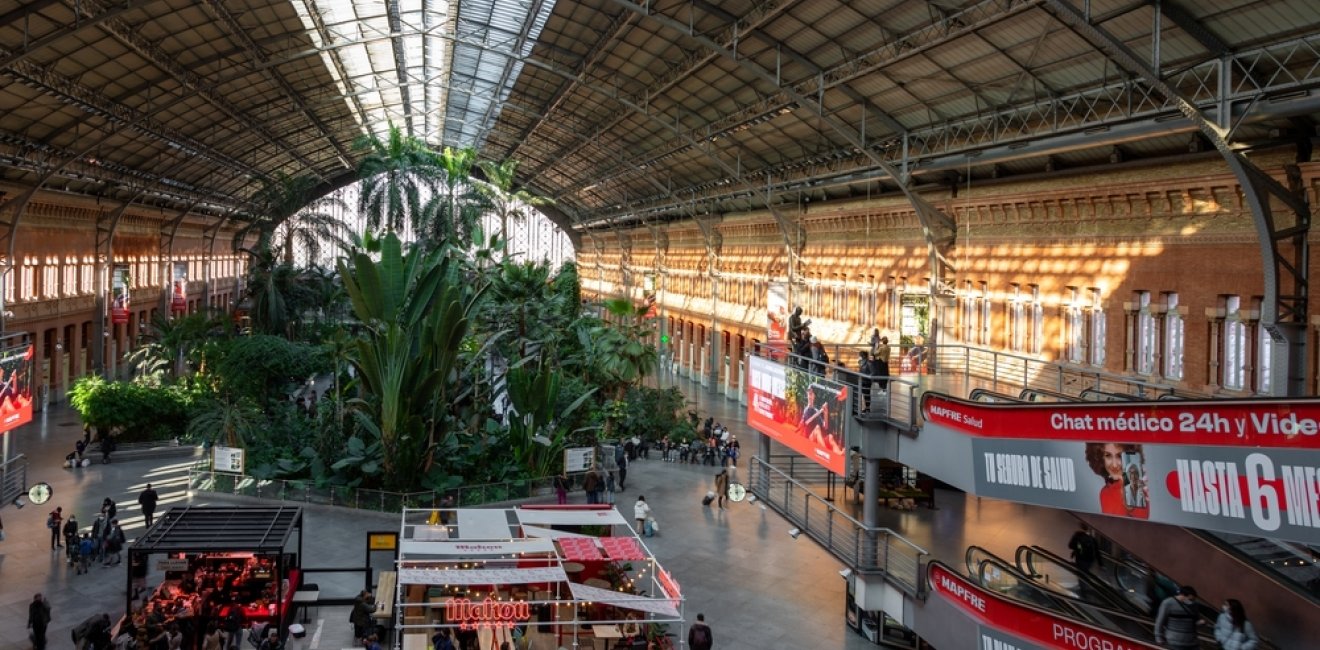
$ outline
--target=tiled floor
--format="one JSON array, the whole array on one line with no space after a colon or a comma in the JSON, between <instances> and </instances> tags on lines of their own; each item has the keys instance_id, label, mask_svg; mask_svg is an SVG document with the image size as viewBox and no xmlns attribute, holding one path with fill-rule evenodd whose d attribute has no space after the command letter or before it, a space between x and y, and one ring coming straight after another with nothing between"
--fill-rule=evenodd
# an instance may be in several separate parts
<instances>
[{"instance_id":1,"label":"tiled floor","mask_svg":"<svg viewBox=\"0 0 1320 650\"><path fill-rule=\"evenodd\" d=\"M841 564L805 537L794 539L788 535L789 524L773 512L744 502L725 510L700 506L701 496L712 487L714 468L662 462L657 454L630 467L628 491L617 498L623 509L644 493L664 531L646 542L665 567L672 571L683 587L688 621L704 612L721 649L806 648L824 650L872 647L844 624L844 582L836 576ZM14 450L30 457L29 482L47 481L55 488L55 498L45 506L1 510L8 539L0 544L0 648L26 649L25 612L34 592L44 592L54 605L50 638L63 648L69 629L95 612L119 613L124 609L125 568L94 568L89 575L75 576L48 547L45 514L58 504L87 524L105 496L115 497L129 538L143 530L135 498L148 480L160 490L162 509L181 504L237 503L243 500L209 495L189 497L184 491L187 460L149 460L98 465L74 471L59 468L63 457L80 434L76 415L64 408L53 408L47 417L15 432ZM883 523L930 550L933 555L959 568L967 545L973 542L1010 557L1018 544L1034 542L1061 549L1073 524L1067 513L940 492L937 510L882 511ZM361 565L366 530L392 529L399 523L395 516L313 506L306 514L305 567L336 567ZM747 454L755 452L759 435L745 426L742 406L681 379L673 380L691 396L692 406L726 424L740 439ZM325 607L313 612L301 649L339 649L351 646L346 607ZM351 596L362 580L359 575L316 575L324 596Z\"/></svg>"}]
</instances>

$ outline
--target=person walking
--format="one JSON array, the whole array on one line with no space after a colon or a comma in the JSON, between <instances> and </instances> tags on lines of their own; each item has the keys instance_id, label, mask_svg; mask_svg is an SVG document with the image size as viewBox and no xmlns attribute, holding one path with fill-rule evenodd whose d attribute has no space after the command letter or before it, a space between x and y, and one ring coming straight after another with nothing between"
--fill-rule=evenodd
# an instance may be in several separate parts
<instances>
[{"instance_id":1,"label":"person walking","mask_svg":"<svg viewBox=\"0 0 1320 650\"><path fill-rule=\"evenodd\" d=\"M149 482L143 491L139 494L138 501L144 517L145 528L150 529L154 522L154 514L158 500L158 495Z\"/></svg>"},{"instance_id":2,"label":"person walking","mask_svg":"<svg viewBox=\"0 0 1320 650\"><path fill-rule=\"evenodd\" d=\"M58 507L48 515L46 526L50 530L51 540L51 550L54 551L63 547L60 540L62 533L62 524L63 520L62 507Z\"/></svg>"},{"instance_id":3,"label":"person walking","mask_svg":"<svg viewBox=\"0 0 1320 650\"><path fill-rule=\"evenodd\" d=\"M646 520L650 517L651 511L649 504L647 504L643 495L639 495L634 507L634 516L637 523L637 533L640 535L645 533L645 528Z\"/></svg>"},{"instance_id":4,"label":"person walking","mask_svg":"<svg viewBox=\"0 0 1320 650\"><path fill-rule=\"evenodd\" d=\"M1182 584L1177 594L1165 599L1161 604L1157 614L1154 631L1156 643L1162 645L1170 650L1199 650L1200 646L1197 631L1199 616L1196 610L1195 600L1197 593L1194 587Z\"/></svg>"},{"instance_id":5,"label":"person walking","mask_svg":"<svg viewBox=\"0 0 1320 650\"><path fill-rule=\"evenodd\" d=\"M710 650L713 646L713 635L711 629L705 622L704 613L697 613L697 622L690 628L688 638L688 646L693 650Z\"/></svg>"},{"instance_id":6,"label":"person walking","mask_svg":"<svg viewBox=\"0 0 1320 650\"><path fill-rule=\"evenodd\" d=\"M1083 573L1089 573L1091 567L1098 558L1098 552L1097 543L1087 524L1082 524L1069 540L1068 545L1076 568Z\"/></svg>"},{"instance_id":7,"label":"person walking","mask_svg":"<svg viewBox=\"0 0 1320 650\"><path fill-rule=\"evenodd\" d=\"M727 467L723 467L719 473L715 475L715 489L718 499L718 507L723 509L729 486L730 479Z\"/></svg>"},{"instance_id":8,"label":"person walking","mask_svg":"<svg viewBox=\"0 0 1320 650\"><path fill-rule=\"evenodd\" d=\"M47 628L51 620L51 607L41 593L37 593L29 606L27 628L31 630L31 639L34 650L45 650L47 642L46 635Z\"/></svg>"},{"instance_id":9,"label":"person walking","mask_svg":"<svg viewBox=\"0 0 1320 650\"><path fill-rule=\"evenodd\" d=\"M1244 608L1241 602L1235 599L1227 599L1223 605L1215 627L1215 637L1222 650L1256 650L1259 644L1259 639L1252 624L1246 617Z\"/></svg>"}]
</instances>

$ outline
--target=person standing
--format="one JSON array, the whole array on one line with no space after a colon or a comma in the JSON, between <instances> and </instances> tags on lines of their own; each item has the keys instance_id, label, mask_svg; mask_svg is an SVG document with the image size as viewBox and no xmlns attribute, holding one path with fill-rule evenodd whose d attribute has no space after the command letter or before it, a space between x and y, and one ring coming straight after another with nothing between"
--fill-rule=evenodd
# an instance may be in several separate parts
<instances>
[{"instance_id":1,"label":"person standing","mask_svg":"<svg viewBox=\"0 0 1320 650\"><path fill-rule=\"evenodd\" d=\"M94 542L90 533L83 533L82 537L78 542L78 562L77 573L82 574L87 573L94 554Z\"/></svg>"},{"instance_id":2,"label":"person standing","mask_svg":"<svg viewBox=\"0 0 1320 650\"><path fill-rule=\"evenodd\" d=\"M1069 540L1068 545L1076 568L1083 573L1089 573L1098 556L1098 550L1096 541L1089 528L1086 524L1082 524Z\"/></svg>"},{"instance_id":3,"label":"person standing","mask_svg":"<svg viewBox=\"0 0 1320 650\"><path fill-rule=\"evenodd\" d=\"M64 546L60 542L60 538L62 534L62 524L63 520L62 507L58 507L50 513L46 524L51 533L51 550L54 551Z\"/></svg>"},{"instance_id":4,"label":"person standing","mask_svg":"<svg viewBox=\"0 0 1320 650\"><path fill-rule=\"evenodd\" d=\"M626 483L627 469L629 461L629 455L626 451L625 447L622 445L616 446L615 459L618 470L618 490L623 492L626 488Z\"/></svg>"},{"instance_id":5,"label":"person standing","mask_svg":"<svg viewBox=\"0 0 1320 650\"><path fill-rule=\"evenodd\" d=\"M567 504L567 493L570 486L569 480L565 472L561 471L554 479L554 487L556 495L557 504L562 505Z\"/></svg>"},{"instance_id":6,"label":"person standing","mask_svg":"<svg viewBox=\"0 0 1320 650\"><path fill-rule=\"evenodd\" d=\"M601 481L599 475L596 470L592 469L586 475L584 481L583 488L586 494L588 504L595 504L599 503L599 491Z\"/></svg>"},{"instance_id":7,"label":"person standing","mask_svg":"<svg viewBox=\"0 0 1320 650\"><path fill-rule=\"evenodd\" d=\"M29 606L29 614L27 624L27 628L31 630L31 638L34 650L46 650L46 631L51 619L51 609L49 604L44 598L42 594L38 593L34 597Z\"/></svg>"},{"instance_id":8,"label":"person standing","mask_svg":"<svg viewBox=\"0 0 1320 650\"><path fill-rule=\"evenodd\" d=\"M158 500L158 495L149 482L140 494L138 498L138 502L144 517L145 528L150 529L154 522L154 514Z\"/></svg>"},{"instance_id":9,"label":"person standing","mask_svg":"<svg viewBox=\"0 0 1320 650\"><path fill-rule=\"evenodd\" d=\"M77 563L79 556L79 540L78 533L79 525L76 518L76 514L71 514L65 521L62 528L62 533L66 550L66 561L67 566L73 566Z\"/></svg>"},{"instance_id":10,"label":"person standing","mask_svg":"<svg viewBox=\"0 0 1320 650\"><path fill-rule=\"evenodd\" d=\"M881 391L886 391L888 384L888 377L890 374L889 361L891 354L891 348L889 344L889 340L887 336L881 336L878 344L873 351L872 355L872 375L881 378L876 381L877 388Z\"/></svg>"},{"instance_id":11,"label":"person standing","mask_svg":"<svg viewBox=\"0 0 1320 650\"><path fill-rule=\"evenodd\" d=\"M117 519L111 520L109 530L106 537L103 566L115 566L121 563L122 558L121 553L126 540L125 536ZM110 560L113 555L113 562Z\"/></svg>"},{"instance_id":12,"label":"person standing","mask_svg":"<svg viewBox=\"0 0 1320 650\"><path fill-rule=\"evenodd\" d=\"M117 518L117 506L114 500L107 496L103 501L101 511L105 516L106 520L112 520Z\"/></svg>"},{"instance_id":13,"label":"person standing","mask_svg":"<svg viewBox=\"0 0 1320 650\"><path fill-rule=\"evenodd\" d=\"M1170 650L1199 650L1200 645L1197 633L1199 618L1196 608L1195 600L1197 592L1191 585L1182 585L1177 594L1165 599L1161 604L1157 614L1154 631L1156 643L1162 645Z\"/></svg>"},{"instance_id":14,"label":"person standing","mask_svg":"<svg viewBox=\"0 0 1320 650\"><path fill-rule=\"evenodd\" d=\"M1217 620L1215 631L1215 638L1223 650L1256 650L1259 644L1259 639L1253 626L1246 617L1244 608L1241 602L1235 599L1227 599L1222 607L1222 611Z\"/></svg>"},{"instance_id":15,"label":"person standing","mask_svg":"<svg viewBox=\"0 0 1320 650\"><path fill-rule=\"evenodd\" d=\"M724 467L715 477L715 489L718 499L718 507L722 509L726 506L724 504L727 494L730 480L727 467Z\"/></svg>"},{"instance_id":16,"label":"person standing","mask_svg":"<svg viewBox=\"0 0 1320 650\"><path fill-rule=\"evenodd\" d=\"M690 628L688 638L688 646L693 650L710 650L713 646L713 635L711 629L705 622L704 613L697 613L697 622Z\"/></svg>"}]
</instances>

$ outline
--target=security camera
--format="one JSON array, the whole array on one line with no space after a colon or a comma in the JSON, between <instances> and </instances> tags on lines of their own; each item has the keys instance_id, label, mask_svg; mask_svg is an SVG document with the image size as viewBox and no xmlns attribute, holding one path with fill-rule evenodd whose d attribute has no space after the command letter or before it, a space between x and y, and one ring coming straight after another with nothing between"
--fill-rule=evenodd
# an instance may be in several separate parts
<instances>
[{"instance_id":1,"label":"security camera","mask_svg":"<svg viewBox=\"0 0 1320 650\"><path fill-rule=\"evenodd\" d=\"M791 537L795 539L801 534L801 530L798 528L793 528L788 531L788 533Z\"/></svg>"},{"instance_id":2,"label":"security camera","mask_svg":"<svg viewBox=\"0 0 1320 650\"><path fill-rule=\"evenodd\" d=\"M852 574L852 570L848 568L844 568L838 572L842 579L847 580Z\"/></svg>"},{"instance_id":3,"label":"security camera","mask_svg":"<svg viewBox=\"0 0 1320 650\"><path fill-rule=\"evenodd\" d=\"M749 495L748 494L747 500L749 504L755 503L757 501L757 497L753 494Z\"/></svg>"}]
</instances>

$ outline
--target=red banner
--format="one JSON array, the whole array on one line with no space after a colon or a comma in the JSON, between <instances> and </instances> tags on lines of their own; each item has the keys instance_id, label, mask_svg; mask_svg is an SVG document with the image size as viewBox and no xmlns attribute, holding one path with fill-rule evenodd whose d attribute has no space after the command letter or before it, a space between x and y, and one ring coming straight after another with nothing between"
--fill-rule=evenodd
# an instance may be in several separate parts
<instances>
[{"instance_id":1,"label":"red banner","mask_svg":"<svg viewBox=\"0 0 1320 650\"><path fill-rule=\"evenodd\" d=\"M749 402L747 420L749 426L818 463L838 475L846 473L847 447L844 437L844 428L850 410L848 389L844 385L821 378L814 374L757 357L749 357L748 362L748 394Z\"/></svg>"},{"instance_id":2,"label":"red banner","mask_svg":"<svg viewBox=\"0 0 1320 650\"><path fill-rule=\"evenodd\" d=\"M926 420L975 436L1000 438L1172 444L1181 445L1320 449L1320 400L1310 399L1184 401L1023 404L998 404L971 402L928 392L923 399L923 414Z\"/></svg>"},{"instance_id":3,"label":"red banner","mask_svg":"<svg viewBox=\"0 0 1320 650\"><path fill-rule=\"evenodd\" d=\"M0 352L0 433L6 432L31 421L33 417L31 379L34 351L32 344L27 344Z\"/></svg>"},{"instance_id":4,"label":"red banner","mask_svg":"<svg viewBox=\"0 0 1320 650\"><path fill-rule=\"evenodd\" d=\"M996 593L982 588L938 563L931 563L928 567L928 580L931 594L945 599L982 624L1005 632L1025 641L1037 643L1045 647L1063 650L1095 649L1118 650L1158 649L1158 646L1127 638L1099 628L1056 616L1044 611L1005 599Z\"/></svg>"},{"instance_id":5,"label":"red banner","mask_svg":"<svg viewBox=\"0 0 1320 650\"><path fill-rule=\"evenodd\" d=\"M187 312L187 262L179 262L174 264L171 288L171 312Z\"/></svg>"}]
</instances>

